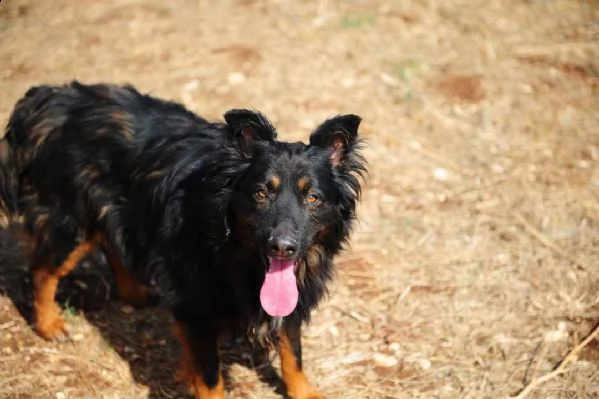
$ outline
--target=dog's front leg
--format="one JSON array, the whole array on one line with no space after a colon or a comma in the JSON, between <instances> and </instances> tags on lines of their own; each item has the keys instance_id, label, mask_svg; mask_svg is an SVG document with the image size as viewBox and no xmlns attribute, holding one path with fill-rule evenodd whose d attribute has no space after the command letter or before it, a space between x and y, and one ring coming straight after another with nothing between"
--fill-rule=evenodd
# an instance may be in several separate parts
<instances>
[{"instance_id":1,"label":"dog's front leg","mask_svg":"<svg viewBox=\"0 0 599 399\"><path fill-rule=\"evenodd\" d=\"M175 327L175 331L183 347L183 368L181 371L181 377L187 384L191 393L197 399L225 399L223 380L220 369L218 350L217 336L216 332L211 329L212 323L207 322L193 318L177 317L177 322Z\"/></svg>"},{"instance_id":2,"label":"dog's front leg","mask_svg":"<svg viewBox=\"0 0 599 399\"><path fill-rule=\"evenodd\" d=\"M279 332L277 348L281 359L281 367L282 375L289 397L293 399L325 399L325 396L317 392L309 383L302 369L301 327L301 322L292 321L286 322L283 329Z\"/></svg>"}]
</instances>

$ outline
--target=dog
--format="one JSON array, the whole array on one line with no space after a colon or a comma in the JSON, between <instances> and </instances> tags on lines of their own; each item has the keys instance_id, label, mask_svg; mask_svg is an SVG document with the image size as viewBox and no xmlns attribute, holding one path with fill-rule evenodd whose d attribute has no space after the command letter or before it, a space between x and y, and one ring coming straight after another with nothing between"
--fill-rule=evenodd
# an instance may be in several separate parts
<instances>
[{"instance_id":1,"label":"dog","mask_svg":"<svg viewBox=\"0 0 599 399\"><path fill-rule=\"evenodd\" d=\"M289 397L296 399L324 398L308 381L302 369L301 327L324 296L334 273L333 259L348 241L366 165L358 133L361 118L352 114L335 116L321 123L310 136L309 144L277 141L277 130L263 114L254 110L232 109L224 114L224 122L209 122L175 103L144 95L130 85L82 84L76 81L62 86L39 86L31 88L15 106L0 144L0 207L12 220L19 219L32 243L33 302L35 330L47 340L68 338L68 330L55 299L58 281L76 267L83 257L97 247L103 251L114 276L118 293L127 302L139 306L157 297L173 314L176 333L183 347L183 376L195 399L219 399L225 396L218 351L219 337L225 333L245 334L258 345L276 347L281 359L282 377Z\"/></svg>"}]
</instances>

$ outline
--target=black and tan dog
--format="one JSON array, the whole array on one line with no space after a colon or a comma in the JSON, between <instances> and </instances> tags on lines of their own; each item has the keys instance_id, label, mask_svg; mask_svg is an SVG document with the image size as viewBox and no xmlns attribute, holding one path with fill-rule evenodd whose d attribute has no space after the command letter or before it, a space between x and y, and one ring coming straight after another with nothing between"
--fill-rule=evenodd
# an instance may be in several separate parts
<instances>
[{"instance_id":1,"label":"black and tan dog","mask_svg":"<svg viewBox=\"0 0 599 399\"><path fill-rule=\"evenodd\" d=\"M186 110L183 106L143 95L130 86L73 84L62 86L41 86L30 89L17 104L0 145L0 205L12 216L23 215L26 233L33 239L33 265L35 328L46 339L62 338L69 334L54 296L60 279L69 273L96 245L102 248L114 273L118 291L125 300L139 305L156 293L172 311L184 352L184 375L195 398L224 398L224 390L218 355L218 338L225 330L248 335L260 344L275 344L281 357L283 378L290 397L297 399L322 398L310 385L302 371L300 327L323 296L333 273L332 260L348 237L360 189L359 178L365 171L365 163L359 152L357 134L360 118L354 115L338 116L325 121L310 135L310 144L277 142L275 129L261 113L247 110L231 110L224 115L225 123L211 123Z\"/></svg>"}]
</instances>

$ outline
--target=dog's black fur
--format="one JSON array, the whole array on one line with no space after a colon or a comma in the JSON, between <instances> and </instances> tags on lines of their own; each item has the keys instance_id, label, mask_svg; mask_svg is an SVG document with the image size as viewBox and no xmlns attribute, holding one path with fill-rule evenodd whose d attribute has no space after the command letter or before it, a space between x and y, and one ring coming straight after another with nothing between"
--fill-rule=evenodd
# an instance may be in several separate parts
<instances>
[{"instance_id":1,"label":"dog's black fur","mask_svg":"<svg viewBox=\"0 0 599 399\"><path fill-rule=\"evenodd\" d=\"M224 115L225 123L211 123L186 110L182 105L143 95L130 86L72 84L61 86L41 86L30 89L16 106L8 124L5 137L0 143L0 205L9 216L23 215L25 230L34 239L33 271L44 269L51 276L81 242L95 240L141 282L153 288L172 311L190 355L186 367L208 387L208 391L194 386L198 399L219 385L217 338L225 330L247 333L261 342L278 342L282 334L286 334L301 373L300 326L322 298L333 273L332 260L347 240L360 190L359 177L366 170L356 133L361 119L354 115L337 116L324 122L310 135L310 144L277 142L275 129L263 114L248 110L230 110ZM292 313L283 318L268 316L260 305L260 289L271 257L293 258L300 300Z\"/></svg>"}]
</instances>

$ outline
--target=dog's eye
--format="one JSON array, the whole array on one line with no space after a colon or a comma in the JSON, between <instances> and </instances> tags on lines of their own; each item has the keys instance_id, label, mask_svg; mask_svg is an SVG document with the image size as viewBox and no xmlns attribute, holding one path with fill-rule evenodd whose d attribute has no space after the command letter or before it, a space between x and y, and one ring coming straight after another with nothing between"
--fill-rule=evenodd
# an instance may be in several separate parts
<instances>
[{"instance_id":1,"label":"dog's eye","mask_svg":"<svg viewBox=\"0 0 599 399\"><path fill-rule=\"evenodd\" d=\"M257 198L261 199L265 199L268 197L268 193L267 193L266 189L262 188L258 188L255 193L257 197Z\"/></svg>"},{"instance_id":2,"label":"dog's eye","mask_svg":"<svg viewBox=\"0 0 599 399\"><path fill-rule=\"evenodd\" d=\"M319 196L313 193L309 193L306 197L306 202L310 204L315 204L319 202L320 201Z\"/></svg>"}]
</instances>

